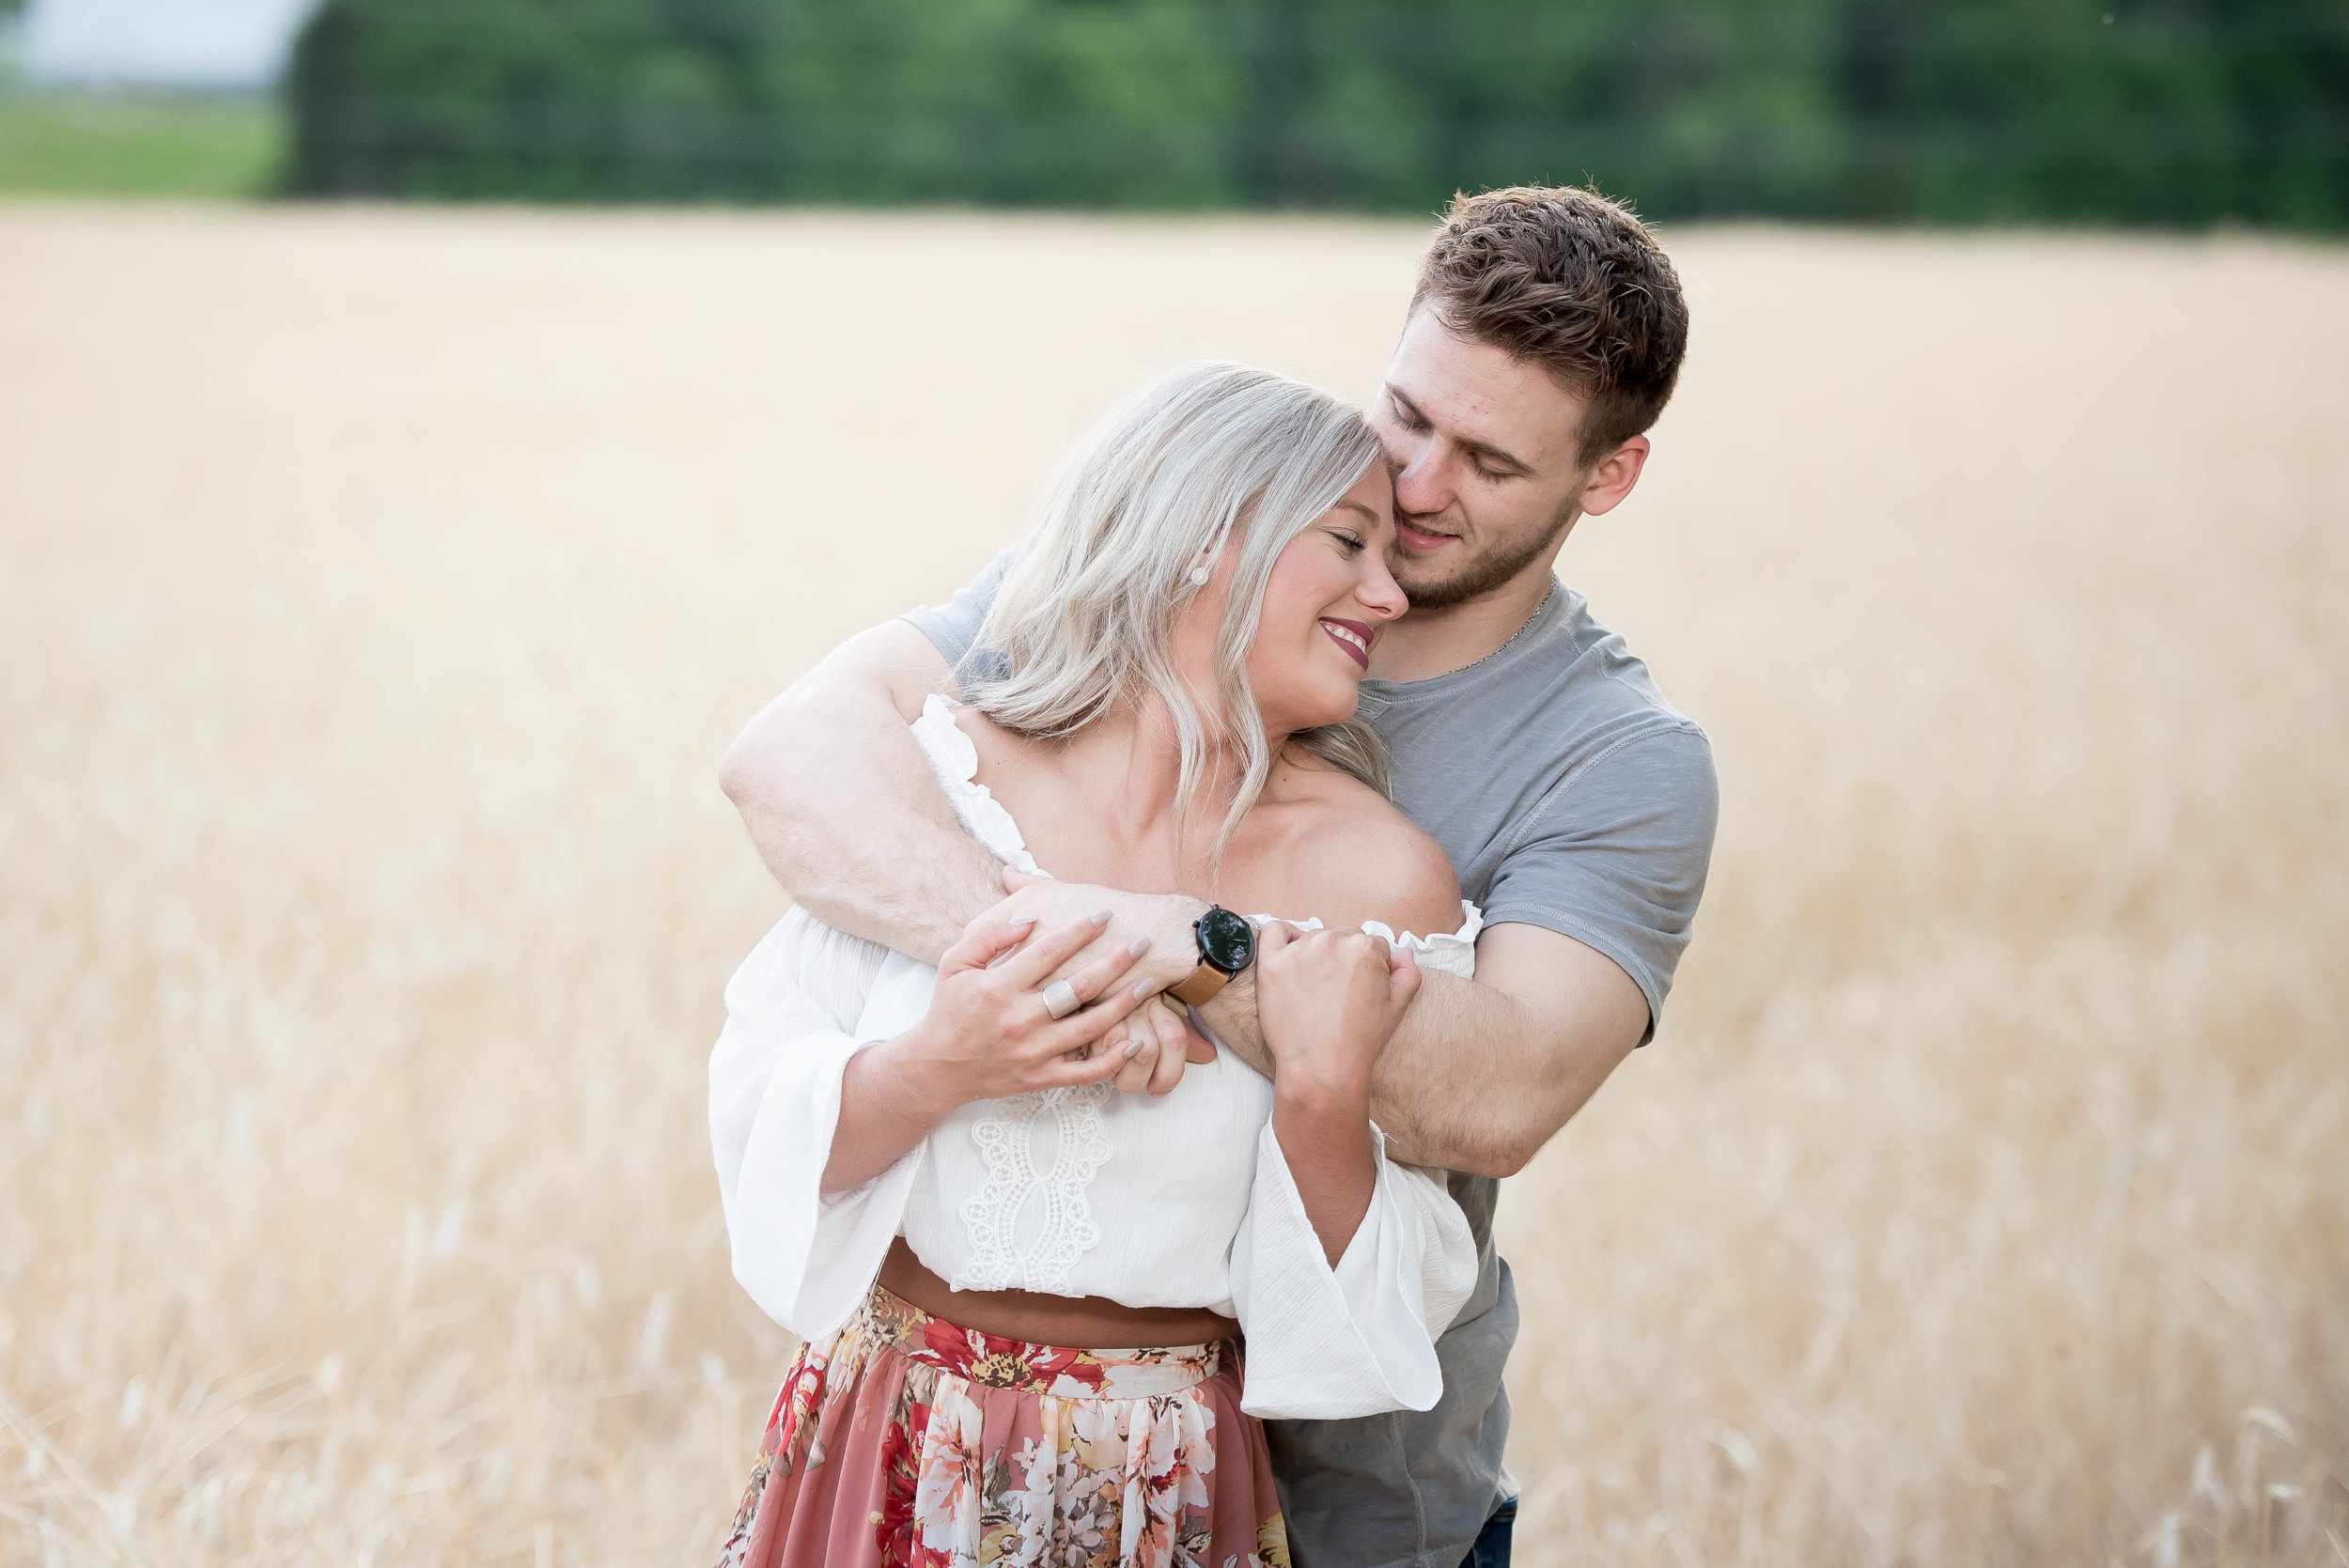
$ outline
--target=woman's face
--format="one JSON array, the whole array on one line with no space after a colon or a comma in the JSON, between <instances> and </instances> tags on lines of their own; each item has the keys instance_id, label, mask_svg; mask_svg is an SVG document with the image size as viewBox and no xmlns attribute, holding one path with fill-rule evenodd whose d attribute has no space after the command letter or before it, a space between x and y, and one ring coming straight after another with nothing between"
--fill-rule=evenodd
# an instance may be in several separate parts
<instances>
[{"instance_id":1,"label":"woman's face","mask_svg":"<svg viewBox=\"0 0 2349 1568\"><path fill-rule=\"evenodd\" d=\"M1387 554L1393 536L1393 489L1384 464L1376 461L1338 504L1287 544L1273 565L1249 660L1249 674L1268 734L1280 735L1344 721L1354 714L1372 649L1385 626L1408 610L1408 600L1387 568Z\"/></svg>"}]
</instances>

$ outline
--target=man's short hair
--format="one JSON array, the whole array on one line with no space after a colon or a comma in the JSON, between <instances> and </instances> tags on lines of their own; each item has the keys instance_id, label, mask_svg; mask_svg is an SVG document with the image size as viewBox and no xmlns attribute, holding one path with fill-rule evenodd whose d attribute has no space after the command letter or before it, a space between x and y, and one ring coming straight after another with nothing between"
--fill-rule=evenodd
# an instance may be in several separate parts
<instances>
[{"instance_id":1,"label":"man's short hair","mask_svg":"<svg viewBox=\"0 0 2349 1568\"><path fill-rule=\"evenodd\" d=\"M1413 308L1431 303L1450 329L1546 367L1560 383L1586 399L1578 461L1586 468L1655 423L1672 395L1688 343L1688 309L1676 271L1652 235L1628 210L1591 191L1569 188L1517 187L1455 196L1422 263Z\"/></svg>"}]
</instances>

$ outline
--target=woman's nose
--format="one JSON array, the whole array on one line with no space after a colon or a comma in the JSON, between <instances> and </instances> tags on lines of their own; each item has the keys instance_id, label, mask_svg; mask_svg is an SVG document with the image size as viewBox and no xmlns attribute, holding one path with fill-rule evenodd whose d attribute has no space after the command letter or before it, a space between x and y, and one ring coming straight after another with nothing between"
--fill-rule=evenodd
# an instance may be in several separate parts
<instances>
[{"instance_id":1,"label":"woman's nose","mask_svg":"<svg viewBox=\"0 0 2349 1568\"><path fill-rule=\"evenodd\" d=\"M1360 602L1379 619L1394 619L1408 610L1408 598L1390 572L1381 554L1366 551L1363 559L1369 563L1366 578L1357 596Z\"/></svg>"}]
</instances>

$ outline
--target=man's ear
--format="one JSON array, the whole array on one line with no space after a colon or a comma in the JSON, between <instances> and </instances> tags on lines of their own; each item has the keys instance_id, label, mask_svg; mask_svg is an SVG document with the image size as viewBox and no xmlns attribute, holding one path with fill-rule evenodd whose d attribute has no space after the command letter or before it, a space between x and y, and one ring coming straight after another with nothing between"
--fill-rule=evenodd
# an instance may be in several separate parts
<instances>
[{"instance_id":1,"label":"man's ear","mask_svg":"<svg viewBox=\"0 0 2349 1568\"><path fill-rule=\"evenodd\" d=\"M1580 497L1579 509L1583 515L1597 516L1611 510L1632 492L1652 447L1648 438L1642 434L1626 440L1594 467Z\"/></svg>"}]
</instances>

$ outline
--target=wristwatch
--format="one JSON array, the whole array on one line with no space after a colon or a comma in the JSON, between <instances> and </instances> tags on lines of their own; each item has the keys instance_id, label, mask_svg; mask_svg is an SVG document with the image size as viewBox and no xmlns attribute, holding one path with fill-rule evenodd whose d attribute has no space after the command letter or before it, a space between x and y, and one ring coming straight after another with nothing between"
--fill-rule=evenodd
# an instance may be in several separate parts
<instances>
[{"instance_id":1,"label":"wristwatch","mask_svg":"<svg viewBox=\"0 0 2349 1568\"><path fill-rule=\"evenodd\" d=\"M1192 1007L1202 1006L1216 996L1234 976L1252 964L1256 955L1255 931L1245 918L1215 905L1193 924L1200 963L1192 974L1166 993Z\"/></svg>"}]
</instances>

